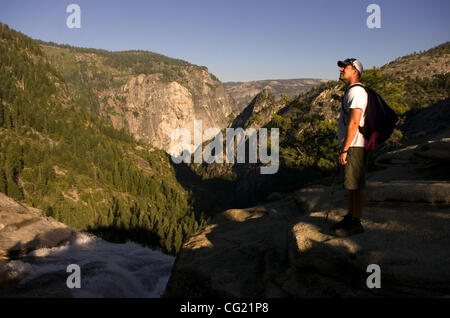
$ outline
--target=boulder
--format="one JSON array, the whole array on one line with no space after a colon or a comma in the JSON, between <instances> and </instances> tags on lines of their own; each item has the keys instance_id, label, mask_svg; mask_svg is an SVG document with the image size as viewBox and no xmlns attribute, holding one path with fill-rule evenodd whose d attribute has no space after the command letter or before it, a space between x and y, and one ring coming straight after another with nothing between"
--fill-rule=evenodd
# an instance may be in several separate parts
<instances>
[{"instance_id":1,"label":"boulder","mask_svg":"<svg viewBox=\"0 0 450 318\"><path fill-rule=\"evenodd\" d=\"M287 260L288 233L293 224L293 220L301 214L295 201L291 198L263 206L246 209L236 209L228 210L216 216L209 225L193 236L185 243L175 263L174 268L165 293L165 297L208 297L212 296L227 297L250 297L273 296L281 297L286 295L274 282L286 266Z\"/></svg>"},{"instance_id":2,"label":"boulder","mask_svg":"<svg viewBox=\"0 0 450 318\"><path fill-rule=\"evenodd\" d=\"M74 230L50 217L46 217L40 210L20 204L2 193L0 193L0 258L4 259L13 259L25 254L33 250L45 247L54 247L63 243L69 239Z\"/></svg>"},{"instance_id":3,"label":"boulder","mask_svg":"<svg viewBox=\"0 0 450 318\"><path fill-rule=\"evenodd\" d=\"M0 294L6 293L8 289L26 275L30 269L30 265L22 262L19 258L32 251L42 248L50 248L58 246L69 240L76 232L71 228L49 217L46 217L43 212L37 209L21 204L1 193L0 194Z\"/></svg>"}]
</instances>

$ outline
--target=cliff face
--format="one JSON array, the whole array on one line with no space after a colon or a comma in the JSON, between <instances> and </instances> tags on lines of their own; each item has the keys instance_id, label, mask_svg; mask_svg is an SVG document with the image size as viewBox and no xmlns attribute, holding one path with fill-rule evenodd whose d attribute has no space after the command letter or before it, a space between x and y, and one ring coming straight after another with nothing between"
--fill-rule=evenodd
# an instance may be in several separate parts
<instances>
[{"instance_id":1,"label":"cliff face","mask_svg":"<svg viewBox=\"0 0 450 318\"><path fill-rule=\"evenodd\" d=\"M193 133L194 120L202 120L203 130L210 128L225 128L231 121L231 115L235 107L235 101L226 91L222 83L204 67L193 65L187 62L170 58L150 52L135 51L117 52L61 46L45 43L41 47L52 65L61 73L71 93L71 97L81 105L89 108L101 116L110 119L116 129L126 128L138 139L169 152L173 145L170 136L175 128L184 128Z\"/></svg>"},{"instance_id":2,"label":"cliff face","mask_svg":"<svg viewBox=\"0 0 450 318\"><path fill-rule=\"evenodd\" d=\"M146 143L153 145L170 153L173 146L180 141L171 139L171 133L178 128L187 128L193 137L194 120L202 120L202 130L215 127L221 129L227 126L234 102L226 92L220 82L214 80L208 72L194 67L183 70L184 81L182 85L178 81L166 82L160 82L161 74L155 74L131 76L123 86L100 93L100 99L106 101L101 106L101 113L110 118L115 128L126 128L135 136ZM192 153L193 149L187 145L186 146Z\"/></svg>"}]
</instances>

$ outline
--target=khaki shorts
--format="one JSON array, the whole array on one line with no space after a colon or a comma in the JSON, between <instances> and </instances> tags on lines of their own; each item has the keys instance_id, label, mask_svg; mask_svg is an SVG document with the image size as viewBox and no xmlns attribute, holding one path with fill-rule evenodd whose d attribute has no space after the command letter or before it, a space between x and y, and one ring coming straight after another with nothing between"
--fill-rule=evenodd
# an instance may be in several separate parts
<instances>
[{"instance_id":1,"label":"khaki shorts","mask_svg":"<svg viewBox=\"0 0 450 318\"><path fill-rule=\"evenodd\" d=\"M365 189L365 172L367 165L367 153L363 147L350 147L347 154L347 163L343 166L341 166L341 172L343 175L344 180L343 187L347 190L354 190Z\"/></svg>"}]
</instances>

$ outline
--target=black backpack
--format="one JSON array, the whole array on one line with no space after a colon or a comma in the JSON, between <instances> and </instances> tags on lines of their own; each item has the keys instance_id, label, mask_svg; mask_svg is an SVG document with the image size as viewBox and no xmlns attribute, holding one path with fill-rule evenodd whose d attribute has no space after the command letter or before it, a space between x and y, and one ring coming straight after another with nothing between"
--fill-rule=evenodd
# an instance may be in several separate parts
<instances>
[{"instance_id":1,"label":"black backpack","mask_svg":"<svg viewBox=\"0 0 450 318\"><path fill-rule=\"evenodd\" d=\"M351 87L360 86L364 88L368 95L368 102L364 116L365 116L365 123L363 127L359 126L359 130L366 140L371 141L375 146L365 150L375 150L376 146L382 144L389 139L398 120L398 116L392 108L383 100L381 96L372 89L358 83Z\"/></svg>"}]
</instances>

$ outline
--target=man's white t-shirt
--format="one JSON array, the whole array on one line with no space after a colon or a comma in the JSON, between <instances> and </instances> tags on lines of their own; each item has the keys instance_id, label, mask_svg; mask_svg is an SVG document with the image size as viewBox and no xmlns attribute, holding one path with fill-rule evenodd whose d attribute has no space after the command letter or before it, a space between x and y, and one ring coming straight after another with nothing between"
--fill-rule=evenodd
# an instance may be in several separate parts
<instances>
[{"instance_id":1,"label":"man's white t-shirt","mask_svg":"<svg viewBox=\"0 0 450 318\"><path fill-rule=\"evenodd\" d=\"M368 96L366 91L363 87L359 86L353 86L360 83L356 83L349 86L346 93L343 98L343 106L346 110L345 113L341 107L339 120L338 125L338 137L339 147L342 147L347 133L347 129L350 119L350 109L355 108L362 109L363 113L360 121L359 126L364 126L364 114L367 106L368 100ZM358 130L355 137L349 147L364 147L367 142L364 137Z\"/></svg>"}]
</instances>

